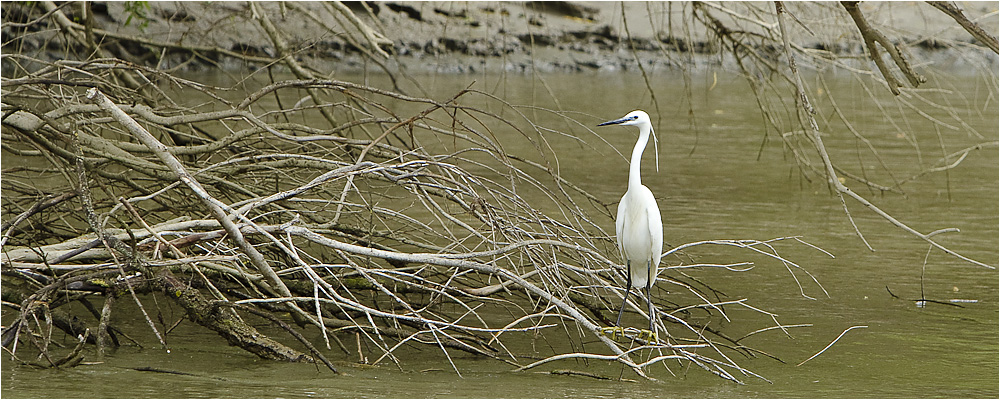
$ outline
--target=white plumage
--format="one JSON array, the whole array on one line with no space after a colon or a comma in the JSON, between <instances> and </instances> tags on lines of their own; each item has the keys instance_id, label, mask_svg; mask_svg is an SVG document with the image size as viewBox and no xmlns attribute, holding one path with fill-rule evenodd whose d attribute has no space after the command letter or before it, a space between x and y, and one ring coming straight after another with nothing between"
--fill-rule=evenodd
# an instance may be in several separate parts
<instances>
[{"instance_id":1,"label":"white plumage","mask_svg":"<svg viewBox=\"0 0 1000 400\"><path fill-rule=\"evenodd\" d=\"M619 205L616 221L616 232L618 247L624 260L630 265L631 283L632 287L642 289L646 287L648 283L655 283L655 279L662 252L662 228L661 217L654 197L649 189L643 185L628 189L623 196Z\"/></svg>"},{"instance_id":2,"label":"white plumage","mask_svg":"<svg viewBox=\"0 0 1000 400\"><path fill-rule=\"evenodd\" d=\"M646 296L649 309L650 333L655 338L655 313L649 290L655 282L658 266L662 253L662 224L659 209L651 191L641 183L640 165L641 157L652 132L652 128L649 116L641 110L636 110L619 119L602 123L597 126L614 125L633 125L639 128L640 134L631 155L628 180L628 187L619 204L616 220L616 237L619 250L628 270L626 291L615 327L620 327L620 319L631 287L641 289Z\"/></svg>"}]
</instances>

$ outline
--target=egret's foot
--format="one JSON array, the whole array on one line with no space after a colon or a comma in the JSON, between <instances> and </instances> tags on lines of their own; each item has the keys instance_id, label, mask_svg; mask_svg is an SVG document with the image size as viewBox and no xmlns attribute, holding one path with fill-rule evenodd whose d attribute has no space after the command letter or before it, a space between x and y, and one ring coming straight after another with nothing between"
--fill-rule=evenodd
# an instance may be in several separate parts
<instances>
[{"instance_id":1,"label":"egret's foot","mask_svg":"<svg viewBox=\"0 0 1000 400\"><path fill-rule=\"evenodd\" d=\"M611 327L605 327L601 328L602 334L611 338L612 340L617 341L621 339L624 339L625 335L625 328L618 326Z\"/></svg>"},{"instance_id":2,"label":"egret's foot","mask_svg":"<svg viewBox=\"0 0 1000 400\"><path fill-rule=\"evenodd\" d=\"M657 332L645 329L641 329L635 338L642 340L653 343L658 342L658 337Z\"/></svg>"}]
</instances>

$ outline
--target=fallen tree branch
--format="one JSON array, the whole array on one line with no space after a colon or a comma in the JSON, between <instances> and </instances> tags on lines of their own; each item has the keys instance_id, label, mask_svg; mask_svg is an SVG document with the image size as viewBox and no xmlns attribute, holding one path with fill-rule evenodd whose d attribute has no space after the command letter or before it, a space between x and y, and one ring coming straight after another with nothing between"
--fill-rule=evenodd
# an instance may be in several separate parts
<instances>
[{"instance_id":1,"label":"fallen tree branch","mask_svg":"<svg viewBox=\"0 0 1000 400\"><path fill-rule=\"evenodd\" d=\"M232 307L249 312L264 318L279 326L294 337L301 343L308 348L313 355L320 360L333 372L339 374L337 370L330 361L303 336L281 320L270 314L252 307L245 306L241 304L237 304L224 301L215 301L212 304L218 307Z\"/></svg>"},{"instance_id":2,"label":"fallen tree branch","mask_svg":"<svg viewBox=\"0 0 1000 400\"><path fill-rule=\"evenodd\" d=\"M468 269L502 277L506 280L510 280L536 295L557 306L563 312L571 317L587 331L594 335L628 364L635 365L626 354L622 352L613 341L601 334L601 328L592 322L575 308L530 282L511 272L495 266L457 259L448 259L426 254L406 254L363 247L341 242L324 237L302 227L291 226L283 229L290 234L305 238L315 243L352 253L385 259L413 263L430 264ZM639 376L650 379L640 368L632 367Z\"/></svg>"},{"instance_id":3,"label":"fallen tree branch","mask_svg":"<svg viewBox=\"0 0 1000 400\"><path fill-rule=\"evenodd\" d=\"M249 257L251 262L269 281L282 295L291 296L288 289L270 266L259 251L246 241L242 233L223 209L220 202L212 197L175 157L166 150L165 146L113 103L96 88L91 88L87 93L87 98L109 113L141 142L151 149L157 157L177 175L179 180L189 187L198 197L204 206L210 210L213 216L222 226L245 254Z\"/></svg>"},{"instance_id":4,"label":"fallen tree branch","mask_svg":"<svg viewBox=\"0 0 1000 400\"><path fill-rule=\"evenodd\" d=\"M162 269L155 278L153 282L165 295L174 300L186 310L188 318L198 324L214 331L227 340L230 345L238 346L264 359L298 362L313 362L312 358L280 343L262 334L252 326L243 321L230 309L222 309L215 307L213 302L204 298L198 290L190 287L175 277L167 269Z\"/></svg>"}]
</instances>

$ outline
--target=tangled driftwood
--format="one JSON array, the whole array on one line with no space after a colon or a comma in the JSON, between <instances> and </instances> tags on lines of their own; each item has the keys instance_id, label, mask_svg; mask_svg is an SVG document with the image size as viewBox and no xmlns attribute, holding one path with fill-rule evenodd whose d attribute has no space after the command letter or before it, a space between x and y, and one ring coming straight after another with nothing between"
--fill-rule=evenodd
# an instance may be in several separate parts
<instances>
[{"instance_id":1,"label":"tangled driftwood","mask_svg":"<svg viewBox=\"0 0 1000 400\"><path fill-rule=\"evenodd\" d=\"M5 345L35 334L68 302L104 298L92 341L101 349L116 341L111 321L116 299L125 296L141 306L150 327L169 348L164 326L153 321L142 294L161 293L186 310L188 319L219 333L228 342L268 359L330 361L296 331L319 329L327 345L351 354L341 337L352 334L376 349L375 362L397 361L394 351L402 345L416 343L488 356L523 369L570 356L614 359L646 377L645 367L667 359L687 360L734 381L734 371L748 374L724 350L756 354L720 332L685 319L695 309L724 318L726 306L750 306L743 300L725 300L708 287L681 274L663 274L665 282L680 286L689 296L660 296L661 328L667 340L635 348L599 335L621 293L621 275L612 240L601 228L610 213L605 203L554 173L543 161L558 155L545 152L541 128L516 109L487 94L468 88L443 101L413 97L343 81L297 80L270 83L239 101L224 100L228 92L112 59L87 63L57 62L25 78L5 80L5 149L26 158L42 157L67 178L47 193L29 193L36 188L13 184L4 193L5 204L26 210L4 228L4 295L8 305L21 311ZM604 352L559 354L529 365L504 343L522 338L522 333L563 336L571 342L598 339ZM246 317L252 313L282 326L311 351L307 355L261 334ZM260 99L303 93L342 98L316 105L304 100L277 110L258 106ZM202 94L215 103L215 112L189 108L169 95L171 85ZM507 153L494 131L500 128L534 144L538 156ZM155 106L147 105L142 93L114 83L122 72L154 83ZM718 241L711 244L748 248L799 270L775 251L772 242ZM462 102L491 101L509 109L517 120ZM421 107L404 115L381 105L387 99ZM677 268L725 267L737 273L748 267L678 263ZM324 128L302 122L329 120L336 123ZM59 326L75 335L87 327ZM293 319L298 329L284 324L282 314ZM549 199L532 205L525 198ZM507 309L501 319L495 309Z\"/></svg>"},{"instance_id":2,"label":"tangled driftwood","mask_svg":"<svg viewBox=\"0 0 1000 400\"><path fill-rule=\"evenodd\" d=\"M336 371L328 358L351 357L373 363L402 363L399 348L415 344L440 349L445 361L456 351L489 357L523 371L565 359L607 359L648 378L653 366L697 365L734 382L756 374L738 365L735 357L771 356L740 344L747 336L793 328L739 296L727 296L683 272L691 268L722 268L740 274L752 264L702 264L679 255L698 246L727 246L785 267L808 298L799 277L808 272L776 251L783 242L809 245L793 237L768 240L723 240L683 244L669 251L656 298L663 341L619 343L598 334L622 299L623 275L607 227L612 199L602 200L559 175L545 132L567 133L537 124L517 106L470 87L442 101L325 77L297 60L284 35L258 3L247 6L274 46L273 58L204 46L182 46L95 29L87 3L40 2L44 13L15 24L29 30L46 20L62 33L66 47L88 55L82 60L45 61L23 54L4 55L3 150L25 161L22 167L5 170L2 207L3 306L17 315L3 334L3 349L26 363L43 367L76 365L87 343L101 353L128 337L112 320L121 299L135 303L162 346L170 348L170 329L181 321L154 321L151 298L165 297L185 310L187 319L218 333L225 341L269 360L319 361ZM690 11L733 55L758 100L767 124L778 132L804 173L824 177L839 194L855 199L903 229L935 245L931 237L906 227L839 182L838 174L875 190L900 191L900 181L888 186L848 173L827 156L793 58L797 55L845 66L825 52L808 51L789 41L782 4L752 5L748 16L714 3L693 3ZM135 61L121 45L190 52L191 59L230 57L263 66L279 63L297 79L266 82L248 92L195 82ZM758 75L775 74L792 88L804 135L788 135L767 105ZM854 20L870 53L877 57L880 43L913 86L922 78L850 1L839 6ZM336 2L326 6L359 30L347 40L385 70L385 38ZM736 337L705 321L725 319L733 306L754 310L767 326ZM540 336L568 342L572 349L539 357L519 353L507 344ZM256 327L277 324L303 347L265 336ZM71 334L73 351L56 358L54 329ZM82 4L83 23L75 22L61 12L69 4ZM890 90L901 93L885 62L877 66ZM532 154L514 154L504 147L513 141L529 144ZM324 345L313 346L300 331L320 332ZM769 51L781 46L790 69L783 68ZM959 164L965 155L944 156L942 169ZM965 17L942 2L935 5L962 23ZM778 22L766 23L753 16L772 9ZM71 315L64 306L79 303L90 315ZM995 38L968 28L996 52ZM735 16L741 30L725 24L718 13ZM44 182L23 180L21 176L57 176ZM573 126L585 126L564 113L553 112ZM663 46L677 41L665 38L654 43L669 58ZM643 314L643 306L629 302L630 311ZM291 8L318 21L310 10ZM986 266L939 246L944 252ZM821 161L809 161L813 150Z\"/></svg>"}]
</instances>

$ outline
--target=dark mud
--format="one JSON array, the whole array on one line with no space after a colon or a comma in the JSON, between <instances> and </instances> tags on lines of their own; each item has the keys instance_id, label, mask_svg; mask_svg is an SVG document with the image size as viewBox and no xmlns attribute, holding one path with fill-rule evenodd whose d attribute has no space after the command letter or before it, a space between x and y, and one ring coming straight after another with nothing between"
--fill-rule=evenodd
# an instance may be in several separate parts
<instances>
[{"instance_id":1,"label":"dark mud","mask_svg":"<svg viewBox=\"0 0 1000 400\"><path fill-rule=\"evenodd\" d=\"M382 62L387 69L426 72L471 73L486 71L532 72L636 70L637 63L653 69L681 64L734 66L733 44L739 42L737 56L751 51L766 59L774 59L779 44L772 3L606 2L531 1L527 2L343 2L361 21L389 39L382 47L391 56ZM118 42L112 48L118 57L166 69L177 67L192 70L215 68L234 70L259 67L261 62L249 62L204 48L215 48L253 57L272 58L278 53L245 2L148 2L148 8L126 8L135 2L94 2L91 7L96 28L143 40L120 38L97 38ZM318 71L354 71L374 68L375 64L347 37L362 38L354 27L319 3L286 4L267 2L258 4L280 28L297 57ZM963 63L955 53L974 49L977 57L997 58L977 42L952 19L925 3L861 3L865 16L904 49L924 63ZM795 43L821 57L860 56L865 53L856 28L839 3L792 3L786 5L795 19L789 33ZM4 53L20 53L47 60L85 57L85 48L68 55L60 32L52 28L29 31L5 23L3 30ZM967 15L990 32L997 32L996 2L962 3ZM3 3L4 21L26 22L38 17L28 10L32 3ZM71 19L80 20L81 3L72 3L61 8ZM180 45L165 50L142 40ZM299 8L318 15L319 22L305 16Z\"/></svg>"}]
</instances>

